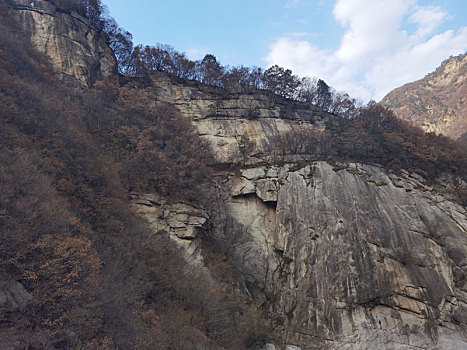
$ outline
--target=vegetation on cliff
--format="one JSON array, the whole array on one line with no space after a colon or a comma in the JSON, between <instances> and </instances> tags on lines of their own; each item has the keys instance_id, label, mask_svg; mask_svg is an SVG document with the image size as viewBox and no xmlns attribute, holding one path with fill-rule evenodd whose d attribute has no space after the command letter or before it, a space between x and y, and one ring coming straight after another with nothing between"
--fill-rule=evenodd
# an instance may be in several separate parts
<instances>
[{"instance_id":1,"label":"vegetation on cliff","mask_svg":"<svg viewBox=\"0 0 467 350\"><path fill-rule=\"evenodd\" d=\"M222 67L212 55L197 64L168 47L152 48L131 46L131 36L107 18L99 1L53 1L65 11L76 11L88 17L95 26L107 33L109 42L120 62L120 71L130 76L119 82L100 81L91 88L72 88L57 80L47 60L33 49L17 25L6 0L0 0L0 227L0 275L3 282L19 282L32 296L26 307L5 304L0 320L0 348L15 343L24 348L67 348L90 349L139 348L192 349L194 345L235 349L250 348L267 337L263 311L234 286L236 270L225 254L216 250L219 243L205 231L206 259L210 273L188 268L182 254L161 231L155 238L130 208L130 192L154 192L170 200L205 205L210 201L212 182L212 156L208 147L195 132L190 122L180 116L174 106L152 100L143 88L150 70L164 70L183 78L195 79L230 90L246 87L251 90L265 88L278 95L316 104L340 116L331 118L323 134L281 135L277 141L284 152L312 152L307 147L319 137L327 141L325 158L382 163L390 167L413 167L433 177L443 172L465 175L465 155L454 142L434 135L426 135L395 120L386 110L373 106L358 110L350 97L333 93L324 81L300 80L289 71L277 66L263 72L258 68L237 67L229 69ZM170 60L159 59L168 55Z\"/></svg>"},{"instance_id":2,"label":"vegetation on cliff","mask_svg":"<svg viewBox=\"0 0 467 350\"><path fill-rule=\"evenodd\" d=\"M118 86L110 82L100 82L91 90L74 89L57 80L45 59L28 44L28 38L22 35L6 1L0 1L0 180L0 242L2 293L12 282L18 282L33 296L26 307L16 304L1 304L0 347L73 348L100 349L128 348L151 349L158 348L191 349L193 344L216 345L240 349L257 340L260 332L255 309L248 300L227 283L213 282L200 272L187 269L182 253L162 233L154 238L130 209L129 194L133 191L156 192L171 199L204 203L209 193L203 186L210 181L209 150L193 131L192 125L179 116L173 107L163 104L153 105L142 91Z\"/></svg>"},{"instance_id":3,"label":"vegetation on cliff","mask_svg":"<svg viewBox=\"0 0 467 350\"><path fill-rule=\"evenodd\" d=\"M388 93L381 102L383 106L392 110L400 118L422 128L426 131L439 133L454 138L467 137L467 86L466 82L467 66L467 53L455 57L451 57L443 62L436 70L420 80L406 84Z\"/></svg>"}]
</instances>

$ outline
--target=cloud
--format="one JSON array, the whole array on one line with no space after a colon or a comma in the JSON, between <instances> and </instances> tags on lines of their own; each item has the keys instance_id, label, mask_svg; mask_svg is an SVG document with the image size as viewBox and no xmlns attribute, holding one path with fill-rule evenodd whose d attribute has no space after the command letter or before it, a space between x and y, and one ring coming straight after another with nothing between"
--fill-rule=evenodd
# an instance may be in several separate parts
<instances>
[{"instance_id":1,"label":"cloud","mask_svg":"<svg viewBox=\"0 0 467 350\"><path fill-rule=\"evenodd\" d=\"M337 0L333 10L334 19L345 29L338 48L332 51L321 49L305 38L289 35L283 37L274 42L266 59L268 65L277 64L289 68L299 75L320 77L337 89L347 91L352 95L367 100L371 98L379 100L392 89L405 83L419 79L429 72L434 70L448 56L466 52L467 46L467 27L463 27L456 31L435 32L447 17L447 13L437 6L419 6L416 0ZM416 28L410 33L402 27L411 25Z\"/></svg>"},{"instance_id":2,"label":"cloud","mask_svg":"<svg viewBox=\"0 0 467 350\"><path fill-rule=\"evenodd\" d=\"M438 26L442 23L447 14L438 6L428 6L426 7L419 7L410 17L409 21L414 24L418 25L418 29L415 35L419 37L423 38L433 33Z\"/></svg>"}]
</instances>

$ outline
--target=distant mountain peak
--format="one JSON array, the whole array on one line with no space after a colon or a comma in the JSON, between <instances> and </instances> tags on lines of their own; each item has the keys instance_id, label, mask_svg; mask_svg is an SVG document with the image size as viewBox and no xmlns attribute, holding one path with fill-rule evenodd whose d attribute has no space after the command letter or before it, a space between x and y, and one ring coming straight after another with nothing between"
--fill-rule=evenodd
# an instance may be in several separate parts
<instances>
[{"instance_id":1,"label":"distant mountain peak","mask_svg":"<svg viewBox=\"0 0 467 350\"><path fill-rule=\"evenodd\" d=\"M406 84L389 92L381 101L382 105L394 111L397 116L421 127L428 132L440 133L456 139L467 133L467 53L446 59L435 71L420 80Z\"/></svg>"}]
</instances>

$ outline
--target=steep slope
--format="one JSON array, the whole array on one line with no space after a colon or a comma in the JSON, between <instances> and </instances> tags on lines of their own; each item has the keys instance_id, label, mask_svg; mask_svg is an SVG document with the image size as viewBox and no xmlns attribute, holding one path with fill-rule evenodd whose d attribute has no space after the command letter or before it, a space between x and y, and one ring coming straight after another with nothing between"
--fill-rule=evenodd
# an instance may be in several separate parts
<instances>
[{"instance_id":1,"label":"steep slope","mask_svg":"<svg viewBox=\"0 0 467 350\"><path fill-rule=\"evenodd\" d=\"M36 49L47 56L55 70L62 78L73 77L85 84L91 86L98 78L113 76L116 72L116 62L112 52L106 43L105 36L92 26L89 20L75 12L67 12L57 8L53 2L36 0L11 0L12 5L16 9L22 29L27 33Z\"/></svg>"},{"instance_id":2,"label":"steep slope","mask_svg":"<svg viewBox=\"0 0 467 350\"><path fill-rule=\"evenodd\" d=\"M467 53L445 60L435 72L431 73L421 80L407 84L388 93L381 102L382 105L392 110L401 118L408 121L414 125L421 127L426 131L440 133L453 138L458 138L467 132Z\"/></svg>"},{"instance_id":3,"label":"steep slope","mask_svg":"<svg viewBox=\"0 0 467 350\"><path fill-rule=\"evenodd\" d=\"M51 78L47 70L30 78L22 75L23 66L34 66L34 55L17 65L10 57L14 41L10 39L1 55L0 93L6 107L1 110L0 219L4 227L0 250L7 253L0 286L0 348L174 349L260 349L266 341L281 347L293 344L305 349L462 349L467 347L467 238L466 209L458 204L465 189L465 155L451 141L405 127L376 106L352 121L336 118L313 106L275 97L265 92L235 93L156 72L147 79L122 78L119 86L112 78L77 92ZM66 46L57 46L58 54L65 61L94 66ZM58 98L53 103L47 98L50 93ZM206 155L208 145L213 157Z\"/></svg>"},{"instance_id":4,"label":"steep slope","mask_svg":"<svg viewBox=\"0 0 467 350\"><path fill-rule=\"evenodd\" d=\"M177 82L164 73L155 73L146 91L156 100L171 103L193 122L201 136L210 143L217 162L225 164L239 164L240 170L217 173L222 183L218 188L218 200L208 210L213 232L223 241L230 241L228 255L241 273L240 287L275 318L273 325L276 344L298 344L304 349L392 349L401 345L409 349L459 349L467 346L465 315L467 311L465 272L467 255L466 210L446 197L449 181L430 185L419 175L405 171L399 172L381 167L347 162L338 165L327 162L311 162L313 158L326 158L329 154L324 141L334 116L296 104L288 119L280 118L290 106L272 103L266 94L222 96L218 90ZM288 134L297 141L303 133L313 140L313 148L303 155L296 149L285 157L275 157L278 136ZM176 224L171 226L172 237L197 257L203 240L196 234L180 238ZM159 223L160 210L147 211L147 201L141 201L141 210L150 221ZM240 145L246 139L253 144L244 160ZM244 165L270 164L253 168ZM277 166L285 161L293 164ZM248 117L255 109L255 118Z\"/></svg>"},{"instance_id":5,"label":"steep slope","mask_svg":"<svg viewBox=\"0 0 467 350\"><path fill-rule=\"evenodd\" d=\"M241 170L241 175L232 176L230 194L226 211L227 221L222 230L233 235L236 258L241 262L247 288L258 304L264 305L276 318L276 343L300 345L303 349L396 349L462 349L467 346L465 316L467 311L465 277L466 251L466 213L464 208L435 195L419 176L403 172L400 176L378 167L351 163L336 168L325 162L314 162L302 168L278 167L265 167Z\"/></svg>"}]
</instances>

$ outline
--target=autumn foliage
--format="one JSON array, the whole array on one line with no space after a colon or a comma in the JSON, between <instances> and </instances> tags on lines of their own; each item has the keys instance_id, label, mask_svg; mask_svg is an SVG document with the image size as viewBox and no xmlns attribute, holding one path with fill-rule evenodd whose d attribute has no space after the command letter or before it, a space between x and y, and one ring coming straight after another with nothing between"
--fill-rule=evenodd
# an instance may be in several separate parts
<instances>
[{"instance_id":1,"label":"autumn foliage","mask_svg":"<svg viewBox=\"0 0 467 350\"><path fill-rule=\"evenodd\" d=\"M27 349L55 348L70 349L192 349L196 347L236 349L252 348L263 342L267 334L262 312L226 278L215 276L235 273L226 262L227 258L214 242L204 250L214 256L207 260L209 271L188 268L182 253L167 237L165 232L154 233L132 212L129 199L132 192L156 193L170 200L206 204L210 199L212 157L207 146L194 131L190 122L180 116L174 107L156 101L138 85L101 81L91 89L72 88L57 80L45 58L36 52L21 33L5 0L0 0L0 172L0 278L4 283L19 282L32 297L25 306L1 305L0 326L0 347L16 346ZM348 96L342 95L342 106L330 98L330 89L322 82L307 81L306 90L297 90L305 81L295 85L283 79L295 79L292 74L278 67L267 73L269 86L279 95L342 110L335 113L346 118L330 118L325 133L283 134L278 140L282 154L299 153L316 154L323 158L370 161L393 167L412 167L428 176L435 176L445 171L458 175L466 174L465 154L454 143L436 135L425 134L398 121L387 111L375 106L357 112ZM234 67L227 71L212 55L197 63L165 46L133 48L130 36L109 19L105 20L105 12L99 1L53 1L65 11L76 11L86 16L105 33L120 62L120 73L130 75L140 84L152 70L164 70L181 77L238 90L247 85L249 89L264 88L264 72L258 68ZM245 140L243 148L246 157L249 145Z\"/></svg>"},{"instance_id":2,"label":"autumn foliage","mask_svg":"<svg viewBox=\"0 0 467 350\"><path fill-rule=\"evenodd\" d=\"M18 282L31 296L22 305L1 304L0 331L0 347L84 349L191 349L202 344L207 348L244 348L254 343L261 331L258 311L245 296L226 282L211 279L208 274L188 269L182 254L164 232L155 236L141 219L132 212L129 198L132 191L157 193L171 200L205 203L209 194L211 156L208 147L194 132L192 125L167 104L156 103L138 87L123 87L111 82L99 82L91 89L74 89L57 80L46 60L36 52L21 33L5 1L0 2L0 153L0 288ZM69 12L76 10L72 2L67 2Z\"/></svg>"}]
</instances>

